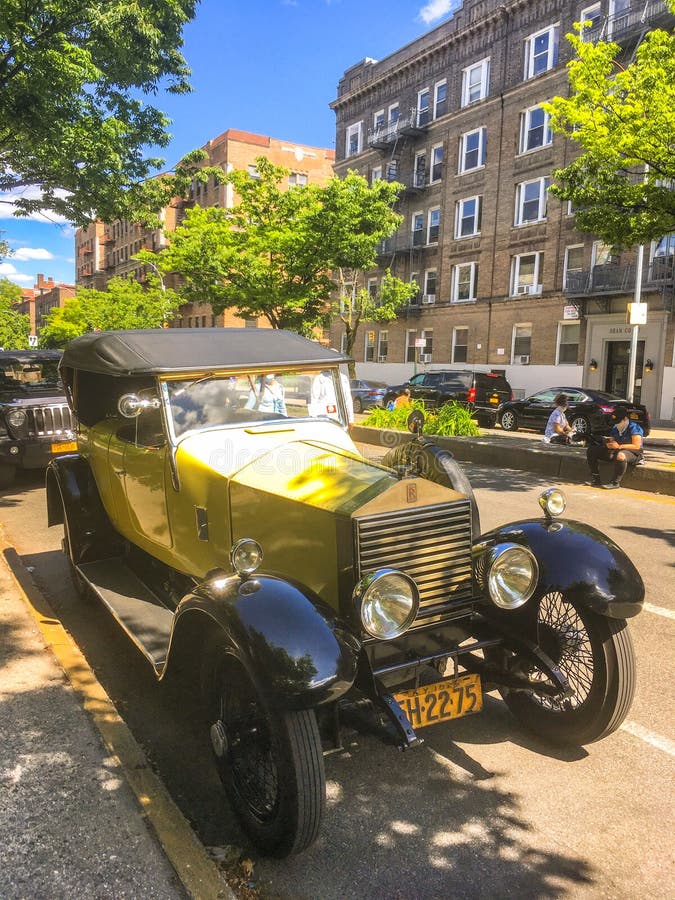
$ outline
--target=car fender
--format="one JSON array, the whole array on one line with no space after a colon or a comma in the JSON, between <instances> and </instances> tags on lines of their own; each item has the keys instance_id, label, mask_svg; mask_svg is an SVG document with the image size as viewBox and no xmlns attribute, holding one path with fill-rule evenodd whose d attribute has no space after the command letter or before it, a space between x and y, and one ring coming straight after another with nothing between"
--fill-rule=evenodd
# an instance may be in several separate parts
<instances>
[{"instance_id":1,"label":"car fender","mask_svg":"<svg viewBox=\"0 0 675 900\"><path fill-rule=\"evenodd\" d=\"M635 566L617 544L592 526L571 520L548 521L539 519L516 522L484 534L474 551L476 560L474 569L480 582L481 567L480 558L493 544L508 542L528 546L538 561L539 577L533 601L514 611L499 611L499 617L504 623L515 622L520 617L529 622L538 605L536 601L548 593L561 592L568 599L602 616L621 619L635 616L641 611L644 600L644 584ZM494 608L490 612L490 618L494 618Z\"/></svg>"},{"instance_id":2,"label":"car fender","mask_svg":"<svg viewBox=\"0 0 675 900\"><path fill-rule=\"evenodd\" d=\"M256 575L246 579L223 573L211 576L183 599L177 609L166 669L172 666L172 648L197 630L202 639L213 634L214 627L221 630L232 651L244 664L261 692L269 697L272 702L293 709L309 708L336 700L352 686L356 676L361 644L336 618L333 610L316 595L301 586L271 575Z\"/></svg>"},{"instance_id":3,"label":"car fender","mask_svg":"<svg viewBox=\"0 0 675 900\"><path fill-rule=\"evenodd\" d=\"M63 524L67 531L73 560L77 563L109 556L118 539L103 506L89 463L79 454L68 454L51 460L46 471L46 485L48 526Z\"/></svg>"}]
</instances>

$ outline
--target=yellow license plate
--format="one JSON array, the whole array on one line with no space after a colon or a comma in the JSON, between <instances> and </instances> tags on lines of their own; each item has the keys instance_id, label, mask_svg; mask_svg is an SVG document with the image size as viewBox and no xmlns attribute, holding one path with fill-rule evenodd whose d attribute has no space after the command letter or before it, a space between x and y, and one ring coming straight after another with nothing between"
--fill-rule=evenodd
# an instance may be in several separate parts
<instances>
[{"instance_id":1,"label":"yellow license plate","mask_svg":"<svg viewBox=\"0 0 675 900\"><path fill-rule=\"evenodd\" d=\"M51 444L51 453L58 453L73 452L77 451L77 442L73 441L68 441L64 442L57 442Z\"/></svg>"},{"instance_id":2,"label":"yellow license plate","mask_svg":"<svg viewBox=\"0 0 675 900\"><path fill-rule=\"evenodd\" d=\"M498 404L499 400L500 399L496 396L493 396L489 398L489 402L492 404Z\"/></svg>"},{"instance_id":3,"label":"yellow license plate","mask_svg":"<svg viewBox=\"0 0 675 900\"><path fill-rule=\"evenodd\" d=\"M480 677L476 674L462 675L456 679L439 682L410 690L394 693L394 697L408 717L413 728L417 729L440 722L479 712L483 705Z\"/></svg>"}]
</instances>

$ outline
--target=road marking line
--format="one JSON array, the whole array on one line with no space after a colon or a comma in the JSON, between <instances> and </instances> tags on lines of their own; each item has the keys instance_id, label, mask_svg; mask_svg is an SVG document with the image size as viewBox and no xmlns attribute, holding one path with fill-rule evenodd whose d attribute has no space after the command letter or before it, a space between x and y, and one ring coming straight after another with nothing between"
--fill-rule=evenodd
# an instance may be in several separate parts
<instances>
[{"instance_id":1,"label":"road marking line","mask_svg":"<svg viewBox=\"0 0 675 900\"><path fill-rule=\"evenodd\" d=\"M54 613L43 594L32 580L15 549L0 528L0 554L21 598L35 621L44 639L99 732L104 745L119 762L129 785L139 804L146 821L154 832L164 852L190 897L198 897L202 900L235 900L235 895L226 883L217 865L206 850L159 778L152 770L143 751L93 672L86 659Z\"/></svg>"},{"instance_id":2,"label":"road marking line","mask_svg":"<svg viewBox=\"0 0 675 900\"><path fill-rule=\"evenodd\" d=\"M672 756L675 756L675 741L653 732L634 722L630 721L626 721L619 727L627 732L662 751L667 753Z\"/></svg>"},{"instance_id":3,"label":"road marking line","mask_svg":"<svg viewBox=\"0 0 675 900\"><path fill-rule=\"evenodd\" d=\"M644 610L670 619L675 619L675 611L654 605L649 603L644 603Z\"/></svg>"}]
</instances>

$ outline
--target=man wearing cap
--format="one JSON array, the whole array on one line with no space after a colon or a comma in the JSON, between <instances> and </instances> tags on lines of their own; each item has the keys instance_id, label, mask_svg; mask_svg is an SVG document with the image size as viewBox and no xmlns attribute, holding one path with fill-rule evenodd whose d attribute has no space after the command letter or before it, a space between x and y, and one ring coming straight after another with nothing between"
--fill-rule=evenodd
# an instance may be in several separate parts
<instances>
[{"instance_id":1,"label":"man wearing cap","mask_svg":"<svg viewBox=\"0 0 675 900\"><path fill-rule=\"evenodd\" d=\"M601 486L598 464L600 460L614 461L614 473L613 478L609 483L602 485L605 489L618 489L629 464L634 465L642 459L644 434L642 429L637 423L630 420L628 407L624 405L617 405L614 410L611 417L613 424L609 437L605 438L604 446L590 446L587 451L587 461L591 471L591 479L586 483L595 486Z\"/></svg>"}]
</instances>

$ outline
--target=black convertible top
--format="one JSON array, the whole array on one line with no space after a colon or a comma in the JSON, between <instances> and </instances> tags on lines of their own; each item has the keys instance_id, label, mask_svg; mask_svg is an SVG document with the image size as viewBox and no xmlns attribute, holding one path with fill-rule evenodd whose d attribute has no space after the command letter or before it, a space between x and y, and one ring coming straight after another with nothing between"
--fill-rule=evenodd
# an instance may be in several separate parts
<instances>
[{"instance_id":1,"label":"black convertible top","mask_svg":"<svg viewBox=\"0 0 675 900\"><path fill-rule=\"evenodd\" d=\"M68 343L60 366L95 373L120 376L137 375L157 375L175 372L199 372L212 369L225 370L260 366L330 364L349 361L340 353L292 332L272 329L244 328L206 328L192 329L173 328L167 329L96 332L83 335Z\"/></svg>"}]
</instances>

